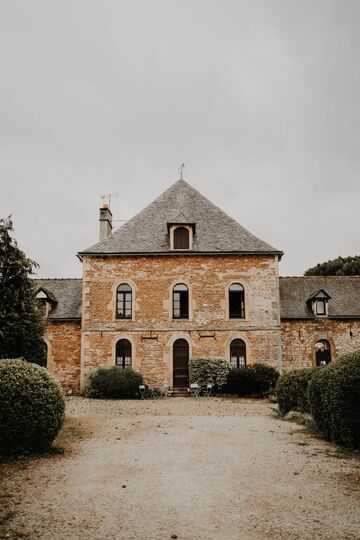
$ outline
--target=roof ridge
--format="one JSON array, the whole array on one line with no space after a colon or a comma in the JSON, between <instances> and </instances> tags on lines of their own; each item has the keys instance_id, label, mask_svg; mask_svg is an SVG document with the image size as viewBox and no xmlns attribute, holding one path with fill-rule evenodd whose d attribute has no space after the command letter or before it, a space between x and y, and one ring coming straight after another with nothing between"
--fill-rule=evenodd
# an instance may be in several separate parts
<instances>
[{"instance_id":1,"label":"roof ridge","mask_svg":"<svg viewBox=\"0 0 360 540\"><path fill-rule=\"evenodd\" d=\"M48 280L55 281L82 281L83 278L49 278L35 277L31 277L31 279L41 280L44 281Z\"/></svg>"},{"instance_id":2,"label":"roof ridge","mask_svg":"<svg viewBox=\"0 0 360 540\"><path fill-rule=\"evenodd\" d=\"M333 275L335 276L330 275L326 276L321 276L318 275L314 276L279 276L279 279L311 279L318 278L316 279L333 278L353 278L357 279L360 278L360 275Z\"/></svg>"}]
</instances>

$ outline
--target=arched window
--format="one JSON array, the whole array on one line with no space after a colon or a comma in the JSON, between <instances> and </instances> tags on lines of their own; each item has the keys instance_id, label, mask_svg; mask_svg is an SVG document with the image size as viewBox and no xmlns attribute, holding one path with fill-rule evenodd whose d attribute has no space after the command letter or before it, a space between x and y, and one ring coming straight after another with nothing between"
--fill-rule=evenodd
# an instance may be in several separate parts
<instances>
[{"instance_id":1,"label":"arched window","mask_svg":"<svg viewBox=\"0 0 360 540\"><path fill-rule=\"evenodd\" d=\"M245 318L245 301L244 288L241 284L237 283L233 283L229 289L229 318Z\"/></svg>"},{"instance_id":2,"label":"arched window","mask_svg":"<svg viewBox=\"0 0 360 540\"><path fill-rule=\"evenodd\" d=\"M178 284L174 286L173 293L173 319L189 319L189 296L188 287L184 284Z\"/></svg>"},{"instance_id":3,"label":"arched window","mask_svg":"<svg viewBox=\"0 0 360 540\"><path fill-rule=\"evenodd\" d=\"M120 284L117 289L116 312L116 319L132 319L132 290L129 284Z\"/></svg>"},{"instance_id":4,"label":"arched window","mask_svg":"<svg viewBox=\"0 0 360 540\"><path fill-rule=\"evenodd\" d=\"M246 346L245 342L241 339L234 339L230 345L230 365L234 368L246 367Z\"/></svg>"},{"instance_id":5,"label":"arched window","mask_svg":"<svg viewBox=\"0 0 360 540\"><path fill-rule=\"evenodd\" d=\"M189 231L187 228L183 227L177 227L174 231L174 249L189 249L190 247Z\"/></svg>"},{"instance_id":6,"label":"arched window","mask_svg":"<svg viewBox=\"0 0 360 540\"><path fill-rule=\"evenodd\" d=\"M131 367L132 363L132 349L131 342L126 339L120 339L116 345L116 365L121 367L125 369Z\"/></svg>"},{"instance_id":7,"label":"arched window","mask_svg":"<svg viewBox=\"0 0 360 540\"><path fill-rule=\"evenodd\" d=\"M322 339L317 342L315 346L316 361L316 365L319 366L325 365L331 362L331 355L330 344L328 340Z\"/></svg>"}]
</instances>

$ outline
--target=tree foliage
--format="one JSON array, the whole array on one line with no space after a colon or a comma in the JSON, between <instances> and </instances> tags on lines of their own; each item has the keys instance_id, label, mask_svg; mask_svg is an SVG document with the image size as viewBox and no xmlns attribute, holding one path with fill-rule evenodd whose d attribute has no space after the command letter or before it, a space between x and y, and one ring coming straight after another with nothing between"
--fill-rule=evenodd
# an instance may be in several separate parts
<instances>
[{"instance_id":1,"label":"tree foliage","mask_svg":"<svg viewBox=\"0 0 360 540\"><path fill-rule=\"evenodd\" d=\"M26 256L18 247L16 241L10 236L13 229L12 222L10 218L0 220L0 358L23 358L29 361L42 364L44 354L44 344L42 340L45 328L44 318L35 298L35 288L30 276L38 265Z\"/></svg>"},{"instance_id":2,"label":"tree foliage","mask_svg":"<svg viewBox=\"0 0 360 540\"><path fill-rule=\"evenodd\" d=\"M360 275L360 257L358 254L357 256L343 257L339 257L333 260L317 264L316 266L305 271L304 274L306 276L349 276Z\"/></svg>"}]
</instances>

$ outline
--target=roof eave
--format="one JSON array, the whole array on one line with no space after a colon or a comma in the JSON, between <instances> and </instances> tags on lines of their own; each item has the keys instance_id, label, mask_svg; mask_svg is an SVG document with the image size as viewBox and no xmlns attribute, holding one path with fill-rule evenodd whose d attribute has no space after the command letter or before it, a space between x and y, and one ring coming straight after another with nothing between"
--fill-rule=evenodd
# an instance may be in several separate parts
<instances>
[{"instance_id":1,"label":"roof eave","mask_svg":"<svg viewBox=\"0 0 360 540\"><path fill-rule=\"evenodd\" d=\"M116 257L135 256L133 257L142 256L177 256L181 255L184 256L189 255L204 256L211 255L215 256L232 255L251 255L258 256L265 255L278 256L280 261L284 253L284 252L276 250L256 251L192 251L194 250L179 251L173 250L175 251L147 252L94 252L88 251L80 252L76 255L81 258L85 256L104 257Z\"/></svg>"}]
</instances>

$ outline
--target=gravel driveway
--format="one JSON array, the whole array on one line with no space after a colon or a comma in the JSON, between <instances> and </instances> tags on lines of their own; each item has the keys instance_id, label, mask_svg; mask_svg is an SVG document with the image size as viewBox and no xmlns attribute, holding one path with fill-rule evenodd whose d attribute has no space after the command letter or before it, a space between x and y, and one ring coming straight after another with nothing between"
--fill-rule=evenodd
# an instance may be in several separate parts
<instances>
[{"instance_id":1,"label":"gravel driveway","mask_svg":"<svg viewBox=\"0 0 360 540\"><path fill-rule=\"evenodd\" d=\"M360 539L360 461L340 455L334 446L313 437L296 424L276 419L273 414L274 406L266 402L246 400L171 398L167 400L114 402L72 398L67 403L67 420L56 444L65 448L64 454L0 465L2 483L0 495L0 538L59 539L108 539L165 540L176 537L180 540L215 539L227 540L244 539Z\"/></svg>"}]
</instances>

